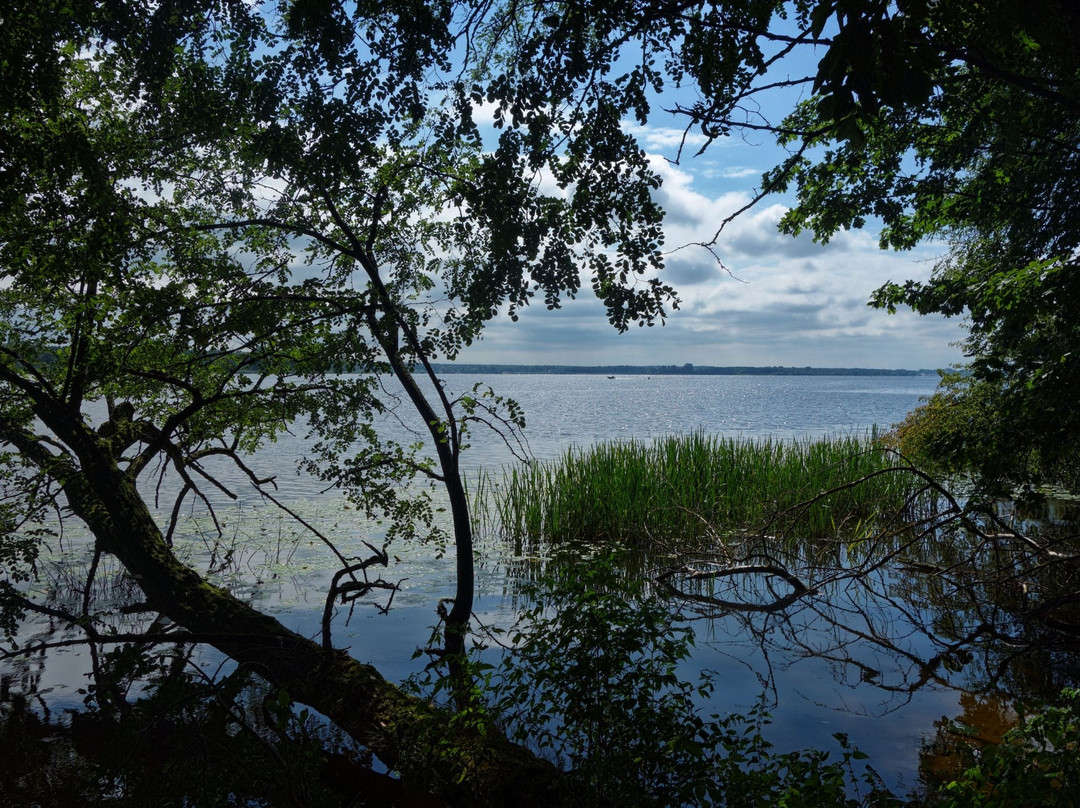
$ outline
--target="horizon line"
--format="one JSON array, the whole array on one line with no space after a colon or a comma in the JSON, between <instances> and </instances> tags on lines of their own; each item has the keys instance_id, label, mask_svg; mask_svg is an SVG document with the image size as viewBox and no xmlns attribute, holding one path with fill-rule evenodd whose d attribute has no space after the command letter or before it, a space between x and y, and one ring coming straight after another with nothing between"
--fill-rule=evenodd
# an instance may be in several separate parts
<instances>
[{"instance_id":1,"label":"horizon line","mask_svg":"<svg viewBox=\"0 0 1080 808\"><path fill-rule=\"evenodd\" d=\"M492 372L499 373L522 373L604 374L609 375L613 372L629 374L700 375L829 375L937 375L939 371L935 368L884 368L800 366L770 365L765 366L739 365L716 366L710 365L696 365L692 363L643 365L625 364L573 365L549 363L449 362L434 362L431 369L445 373Z\"/></svg>"}]
</instances>

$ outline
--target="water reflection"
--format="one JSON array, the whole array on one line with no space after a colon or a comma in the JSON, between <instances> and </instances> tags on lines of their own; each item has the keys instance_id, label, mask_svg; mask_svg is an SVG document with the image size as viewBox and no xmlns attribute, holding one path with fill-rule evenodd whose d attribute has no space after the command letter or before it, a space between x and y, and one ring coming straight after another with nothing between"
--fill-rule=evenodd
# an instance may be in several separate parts
<instances>
[{"instance_id":1,"label":"water reflection","mask_svg":"<svg viewBox=\"0 0 1080 808\"><path fill-rule=\"evenodd\" d=\"M758 682L772 693L777 716L798 715L781 734L781 743L806 737L805 733L830 721L848 728L859 725L850 719L863 716L873 723L851 735L873 758L927 770L923 752L912 739L958 720L984 738L995 739L1014 720L1013 705L1053 703L1062 688L1080 684L1080 650L1076 550L1071 530L1061 524L1055 534L1043 522L1037 548L1011 526L991 518L981 523L948 523L899 548L893 543L875 548L890 559L888 564L845 567L859 574L838 575L831 569L825 584L815 583L806 569L799 572L811 581L807 591L792 599L792 585L781 576L765 573L742 576L738 587L706 590L699 584L682 607L707 627L710 647L753 660ZM774 558L793 567L806 558L774 550ZM898 722L908 727L906 740L890 737ZM974 710L978 705L1001 704L1000 710ZM791 705L797 693L810 704ZM778 609L760 609L762 603L780 604Z\"/></svg>"},{"instance_id":2,"label":"water reflection","mask_svg":"<svg viewBox=\"0 0 1080 808\"><path fill-rule=\"evenodd\" d=\"M949 783L959 777L971 763L972 752L1001 742L1006 732L1018 726L1019 718L1011 700L992 694L962 693L960 697L961 712L953 717L943 716L934 723L935 732L925 743L920 759L919 775L922 782L931 787Z\"/></svg>"},{"instance_id":3,"label":"water reflection","mask_svg":"<svg viewBox=\"0 0 1080 808\"><path fill-rule=\"evenodd\" d=\"M892 788L910 788L918 777L946 771L932 760L944 743L939 737L957 722L990 739L1008 723L1013 704L1054 698L1061 687L1080 684L1076 602L1078 568L1072 562L1052 562L1016 530L1031 527L1030 513L1006 523L997 518L960 525L946 509L924 517L916 531L879 536L873 544L831 541L747 543L748 561L737 575L691 575L732 559L716 559L640 555L624 571L695 596L672 601L696 630L699 647L683 672L692 679L701 668L718 670L723 686L709 706L718 712L745 711L766 691L774 717L769 736L781 751L826 742L833 732L844 731L871 756ZM177 535L177 550L236 594L253 600L309 636L319 636L325 596L338 564L321 543L279 521L279 512L269 507L237 509L224 517L224 538L196 515ZM436 621L435 602L452 588L451 565L434 547L393 547L385 576L398 586L389 615L378 615L391 595L350 604L332 612L332 643L376 664L392 678L405 678L425 663L408 659ZM45 568L42 582L57 610L81 610L91 580L89 603L98 631L127 635L166 629L141 610L138 590L105 556L91 578L92 550L68 538L66 555ZM82 699L72 690L94 673L96 653L75 654L66 643L82 638L55 620L42 620L19 638L23 647L40 646L41 651L4 664L5 689L42 696L49 705L74 706ZM518 548L490 540L478 562L478 617L487 625L509 626L522 606L520 582L553 571L552 548ZM336 539L350 556L363 553L361 519L342 502L323 499L303 511L305 519ZM1066 523L1041 527L1037 545L1061 556L1075 552L1075 539ZM673 567L683 571L683 578L667 574Z\"/></svg>"},{"instance_id":4,"label":"water reflection","mask_svg":"<svg viewBox=\"0 0 1080 808\"><path fill-rule=\"evenodd\" d=\"M912 785L929 754L922 747L958 721L990 739L1009 719L1013 703L1031 699L1053 699L1061 687L1080 683L1076 566L1038 551L1024 540L1066 557L1075 552L1074 505L1053 502L1046 518L1009 507L971 529L953 526L943 514L932 514L912 533L881 538L872 551L844 542L799 542L744 549L760 551L739 574L679 581L685 595L677 604L698 633L698 650L683 670L692 679L702 667L718 670L723 684L712 706L719 712L746 711L765 690L774 712L771 739L783 750L822 742L842 730L871 755L891 786ZM221 501L217 527L205 509L189 508L174 535L176 551L238 596L251 600L308 636L320 636L325 595L340 561L284 512L254 496ZM715 380L716 388L687 395L681 379L665 380L664 402L695 407L696 417L678 409L673 416L642 393L628 405L622 380L598 380L592 400L573 379L553 379L535 396L551 396L532 442L534 453L551 457L571 442L646 435L749 413L742 423L723 421L724 430L752 429L758 399L801 402L804 420L796 424L783 412L760 416L758 423L809 432L803 393L756 390L760 382ZM391 546L385 576L397 589L370 593L332 614L332 643L374 663L390 678L401 680L425 664L409 658L428 638L438 599L452 592L452 562L430 545ZM93 554L89 543L68 535L64 552L45 567L41 583L57 610L93 614L97 631L132 635L154 629L154 616L138 611L140 594L106 556L90 577ZM18 642L42 650L3 663L3 689L41 696L45 704L77 707L97 652L79 653L66 643L86 637L44 617L28 626ZM551 548L515 548L490 540L478 560L478 617L488 625L510 626L521 606L518 583L546 570ZM351 557L365 554L363 539L380 546L379 528L310 481L283 477L281 499ZM257 458L260 467L291 471L303 451L300 442L282 441ZM901 398L900 412L919 396L913 388L889 392L843 391L835 386L812 400L822 403L842 393L880 405L883 398ZM687 559L643 558L625 574L656 578ZM501 449L487 449L478 435L478 465L500 462ZM859 411L850 423L887 423L896 417ZM701 559L690 570L705 570L717 560ZM513 379L527 396L530 380ZM378 614L395 592L389 615ZM202 661L220 662L211 652Z\"/></svg>"},{"instance_id":5,"label":"water reflection","mask_svg":"<svg viewBox=\"0 0 1080 808\"><path fill-rule=\"evenodd\" d=\"M1000 503L984 512L942 494L935 506L880 518L885 528L853 538L802 539L799 535L735 533L716 537L715 547L679 553L659 543L635 545L637 553L626 555L624 577L651 580L696 629L699 647L685 673L691 679L701 667L717 671L722 688L710 706L719 712L746 711L764 691L775 720L768 735L781 751L827 741L832 732L843 731L873 759L889 785L901 793L916 786L927 744L940 746L934 730L957 720L987 738L998 737L1010 710L1055 701L1062 688L1080 685L1080 554L1075 527L1058 505L1042 513ZM544 542L511 542L515 577L533 580L562 573L557 549ZM973 710L975 704L1001 704L1003 711Z\"/></svg>"}]
</instances>

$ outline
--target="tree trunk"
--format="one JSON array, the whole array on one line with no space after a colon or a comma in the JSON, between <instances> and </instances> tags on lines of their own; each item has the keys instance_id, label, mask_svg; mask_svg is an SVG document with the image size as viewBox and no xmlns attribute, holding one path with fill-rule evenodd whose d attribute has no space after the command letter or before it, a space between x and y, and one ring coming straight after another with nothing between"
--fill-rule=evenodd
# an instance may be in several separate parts
<instances>
[{"instance_id":1,"label":"tree trunk","mask_svg":"<svg viewBox=\"0 0 1080 808\"><path fill-rule=\"evenodd\" d=\"M372 668L339 651L325 649L208 582L175 558L132 480L117 465L103 445L88 430L77 451L83 468L63 481L70 506L87 523L105 550L113 553L138 582L151 606L283 690L292 698L324 714L401 776L409 786L435 792L457 806L551 806L575 802L572 781L551 764L509 741L494 727L479 721L458 720L401 691Z\"/></svg>"}]
</instances>

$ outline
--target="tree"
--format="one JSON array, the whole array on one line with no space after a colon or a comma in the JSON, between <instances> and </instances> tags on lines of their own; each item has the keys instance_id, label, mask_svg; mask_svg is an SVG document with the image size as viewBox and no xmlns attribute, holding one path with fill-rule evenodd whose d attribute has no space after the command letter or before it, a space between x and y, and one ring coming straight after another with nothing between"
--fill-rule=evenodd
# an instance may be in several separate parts
<instances>
[{"instance_id":1,"label":"tree","mask_svg":"<svg viewBox=\"0 0 1080 808\"><path fill-rule=\"evenodd\" d=\"M1061 476L1073 455L1080 430L1076 412L1078 330L1071 314L1078 302L1076 253L1080 238L1075 190L1080 151L1080 51L1076 46L1080 15L1073 4L1049 0L1021 7L1010 3L904 3L882 7L859 23L871 36L862 50L848 49L848 59L825 57L816 85L823 95L807 102L785 123L787 143L800 143L797 158L767 177L766 185L779 191L794 183L799 200L781 225L790 234L809 229L822 242L841 229L880 220L882 248L907 249L925 240L939 240L949 247L929 282L890 283L875 292L871 304L891 311L904 304L919 312L967 316L970 385L963 376L951 377L935 408L958 396L967 410L990 408L991 412L958 434L959 417L930 449L952 464L975 468L991 492ZM858 30L853 17L834 42Z\"/></svg>"},{"instance_id":2,"label":"tree","mask_svg":"<svg viewBox=\"0 0 1080 808\"><path fill-rule=\"evenodd\" d=\"M0 439L4 444L3 616L8 632L27 611L63 618L100 641L107 632L87 593L77 611L31 601L17 584L32 574L47 513L86 524L96 543L85 592L90 592L101 554L113 554L140 586L149 631L140 642L205 641L328 716L407 778L474 804L500 803L525 794L548 804L565 788L552 767L494 735L449 721L333 648L328 628L321 644L300 636L216 586L174 554L170 546L183 504L193 498L210 505L209 490L235 496L210 463L231 462L261 495L273 499L274 482L249 470L244 456L295 423L306 424L314 442L308 469L351 493L369 514L390 518L389 540L437 531L429 499L400 495L416 474L445 486L451 507L459 586L446 617L446 653L460 655L472 606L471 530L458 462L468 424L488 420L514 427L520 415L481 394L451 400L436 381L429 360L452 356L502 310L512 313L540 294L550 308L579 290L579 264L592 264L595 288L616 327L662 319L673 296L656 278L635 279L658 266L659 210L647 192L655 183L633 143L614 134L559 178L563 187L607 171L613 181L580 200L541 191L533 176L553 151L509 127L489 152L471 118L472 93L441 77L474 9L459 4L361 3L352 9L307 2L259 9L244 3L22 5L3 12L3 79L21 90L4 98L0 264L4 272L0 378ZM370 418L395 406L379 387L383 375L394 375L427 431L435 458L379 437ZM178 479L178 492L159 525L148 494L168 476ZM344 592L371 588L360 560L341 559ZM425 392L414 373L434 383Z\"/></svg>"}]
</instances>

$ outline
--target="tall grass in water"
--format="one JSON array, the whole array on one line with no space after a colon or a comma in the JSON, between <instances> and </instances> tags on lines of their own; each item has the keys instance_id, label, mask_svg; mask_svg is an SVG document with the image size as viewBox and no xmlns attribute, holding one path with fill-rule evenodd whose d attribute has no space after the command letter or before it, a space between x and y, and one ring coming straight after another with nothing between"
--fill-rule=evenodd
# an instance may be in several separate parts
<instances>
[{"instance_id":1,"label":"tall grass in water","mask_svg":"<svg viewBox=\"0 0 1080 808\"><path fill-rule=\"evenodd\" d=\"M588 449L570 449L560 460L507 470L501 482L487 479L485 500L478 503L483 529L499 531L527 545L537 542L592 542L617 539L628 543L674 541L685 548L718 532L765 529L806 539L844 536L856 539L905 506L919 483L906 473L872 475L897 463L870 435L811 440L735 439L694 433L643 442L603 443ZM864 483L846 488L849 483L866 478ZM840 489L822 498L820 493Z\"/></svg>"}]
</instances>

